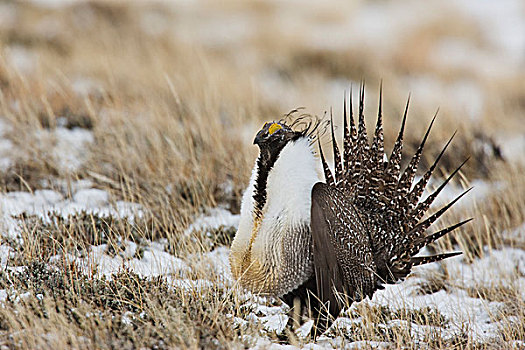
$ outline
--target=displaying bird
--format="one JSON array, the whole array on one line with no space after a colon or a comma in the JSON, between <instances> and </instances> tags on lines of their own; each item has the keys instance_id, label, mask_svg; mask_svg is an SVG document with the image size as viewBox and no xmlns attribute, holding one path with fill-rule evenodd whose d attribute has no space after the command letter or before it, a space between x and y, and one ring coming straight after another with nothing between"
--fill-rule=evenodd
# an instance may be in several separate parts
<instances>
[{"instance_id":1,"label":"displaying bird","mask_svg":"<svg viewBox=\"0 0 525 350\"><path fill-rule=\"evenodd\" d=\"M342 156L335 139L333 123L331 131L335 168L335 177L327 165L319 139L314 134L319 128L319 122L314 122L302 130L294 130L298 122L287 125L285 120L266 123L257 134L254 141L260 149L248 186L243 196L239 226L231 247L230 261L232 274L241 286L253 292L281 298L291 306L307 306L315 321L316 328L320 334L330 325L344 307L361 300L388 284L403 280L414 266L439 261L462 253L455 252L426 256L416 256L423 247L470 221L466 220L428 235L427 230L440 216L470 190L463 193L428 217L422 218L437 196L466 162L462 163L435 191L422 201L422 194L432 174L454 135L447 142L435 161L416 183L415 176L424 146L435 118L431 122L418 148L404 171L400 171L403 137L409 102L407 102L400 130L389 159L385 156L382 120L382 92L379 101L379 110L373 140L369 145L364 115L364 86L359 91L358 124L354 121L351 93L349 102L350 118L348 118L346 98L344 106L344 140ZM315 139L319 142L319 161L314 149ZM321 178L320 167L324 173L324 182Z\"/></svg>"}]
</instances>

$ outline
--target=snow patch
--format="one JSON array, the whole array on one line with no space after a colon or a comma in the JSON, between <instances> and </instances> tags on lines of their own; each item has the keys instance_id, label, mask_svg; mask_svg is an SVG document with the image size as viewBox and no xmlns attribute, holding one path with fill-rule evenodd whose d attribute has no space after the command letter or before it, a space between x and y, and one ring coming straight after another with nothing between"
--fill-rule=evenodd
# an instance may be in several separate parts
<instances>
[{"instance_id":1,"label":"snow patch","mask_svg":"<svg viewBox=\"0 0 525 350\"><path fill-rule=\"evenodd\" d=\"M106 191L98 189L93 188L89 189L85 189L77 191L73 196L73 200L80 203L83 203L88 206L95 207L99 206L103 206L107 204L109 199L109 195Z\"/></svg>"},{"instance_id":2,"label":"snow patch","mask_svg":"<svg viewBox=\"0 0 525 350\"><path fill-rule=\"evenodd\" d=\"M0 245L0 268L7 266L8 261L12 254L13 250L12 248L4 244L2 245Z\"/></svg>"},{"instance_id":3,"label":"snow patch","mask_svg":"<svg viewBox=\"0 0 525 350\"><path fill-rule=\"evenodd\" d=\"M508 285L508 281L514 281L522 291L525 286L525 274L525 252L518 249L506 248L501 250L495 250L485 257L476 260L470 265L464 263L461 257L449 259L445 262L449 276L447 283L451 287L431 294L419 295L417 291L418 286L422 281L420 276L425 276L425 272L439 269L439 265L424 266L416 268L414 274L404 282L399 284L386 286L385 290L377 291L370 302L371 304L387 306L393 310L402 309L420 310L424 308L435 309L449 321L448 325L443 328L450 337L467 332L475 341L486 342L497 337L499 326L497 320L504 306L504 302L486 300L479 297L470 297L467 291L470 288L488 287L502 285Z\"/></svg>"},{"instance_id":4,"label":"snow patch","mask_svg":"<svg viewBox=\"0 0 525 350\"><path fill-rule=\"evenodd\" d=\"M4 52L8 65L13 67L13 68L21 73L27 74L32 73L35 69L38 62L38 56L32 51L22 46L18 45L13 45L6 48Z\"/></svg>"},{"instance_id":5,"label":"snow patch","mask_svg":"<svg viewBox=\"0 0 525 350\"><path fill-rule=\"evenodd\" d=\"M239 223L240 215L235 215L225 209L219 208L210 209L208 214L199 217L190 225L186 231L186 235L196 231L203 231L208 232L215 229L222 227L220 226L229 227L237 227Z\"/></svg>"},{"instance_id":6,"label":"snow patch","mask_svg":"<svg viewBox=\"0 0 525 350\"><path fill-rule=\"evenodd\" d=\"M78 170L88 158L89 152L85 149L95 140L92 132L88 130L80 128L66 129L68 128L59 127L54 130L54 134L57 142L53 150L53 153L56 158L58 163L64 171L72 172Z\"/></svg>"},{"instance_id":7,"label":"snow patch","mask_svg":"<svg viewBox=\"0 0 525 350\"><path fill-rule=\"evenodd\" d=\"M109 202L109 195L104 191L97 189L83 189L74 193L72 199L64 199L60 193L52 190L38 190L33 193L25 192L9 192L4 194L0 194L0 207L4 219L24 213L28 215L36 215L47 219L47 212L53 212L66 217L71 214L75 214L84 211L104 216L112 215L118 218L126 217L131 212L136 215L142 215L142 211L141 206L135 203L123 202L117 202L113 207Z\"/></svg>"},{"instance_id":8,"label":"snow patch","mask_svg":"<svg viewBox=\"0 0 525 350\"><path fill-rule=\"evenodd\" d=\"M102 89L101 84L99 81L89 78L85 77L78 77L72 81L72 88L75 93L81 96L87 96L99 93Z\"/></svg>"},{"instance_id":9,"label":"snow patch","mask_svg":"<svg viewBox=\"0 0 525 350\"><path fill-rule=\"evenodd\" d=\"M6 290L5 289L1 289L3 290L0 290L0 303L4 303L7 299L8 298L8 294Z\"/></svg>"},{"instance_id":10,"label":"snow patch","mask_svg":"<svg viewBox=\"0 0 525 350\"><path fill-rule=\"evenodd\" d=\"M106 253L108 246L106 243L98 246L92 246L86 257L82 258L75 258L70 255L69 258L76 263L86 274L91 275L95 270L98 276L104 276L111 279L111 275L122 271L128 269L143 277L170 276L180 276L190 269L184 261L171 255L163 250L158 246L152 245L145 250L141 258L137 258L127 259L120 255L111 256ZM135 243L126 241L124 244L134 250Z\"/></svg>"},{"instance_id":11,"label":"snow patch","mask_svg":"<svg viewBox=\"0 0 525 350\"><path fill-rule=\"evenodd\" d=\"M500 135L496 136L497 143L501 146L501 150L504 158L510 162L514 163L518 163L525 164L525 134L519 134L512 135Z\"/></svg>"},{"instance_id":12,"label":"snow patch","mask_svg":"<svg viewBox=\"0 0 525 350\"><path fill-rule=\"evenodd\" d=\"M31 215L35 215L45 220L49 220L49 213L53 213L65 217L83 212L90 213L101 216L112 216L116 218L127 218L131 221L137 216L143 215L143 209L139 204L119 201L113 204L110 203L108 194L104 191L97 189L89 189L83 188L87 183L72 183L71 188L80 188L73 195L71 199L64 199L61 193L51 190L38 190L33 193L25 192L11 192L0 194L0 222L1 234L12 239L20 239L20 229L18 220L12 218L22 214Z\"/></svg>"},{"instance_id":13,"label":"snow patch","mask_svg":"<svg viewBox=\"0 0 525 350\"><path fill-rule=\"evenodd\" d=\"M9 139L5 138L5 134L9 133L12 129L10 125L6 124L8 123L1 118L0 119L0 171L4 171L8 169L12 165L12 161L10 157L13 151L13 143Z\"/></svg>"}]
</instances>

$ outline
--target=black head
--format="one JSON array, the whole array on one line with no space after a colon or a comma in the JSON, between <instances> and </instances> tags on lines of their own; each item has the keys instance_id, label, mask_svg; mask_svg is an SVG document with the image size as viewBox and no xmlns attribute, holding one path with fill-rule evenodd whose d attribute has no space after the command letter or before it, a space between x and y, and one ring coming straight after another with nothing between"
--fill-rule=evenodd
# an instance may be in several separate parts
<instances>
[{"instance_id":1,"label":"black head","mask_svg":"<svg viewBox=\"0 0 525 350\"><path fill-rule=\"evenodd\" d=\"M281 122L269 122L265 123L261 130L257 134L254 140L254 144L257 144L262 152L265 151L275 151L279 152L288 142L293 141L302 136L303 136L303 133L292 130L292 128L285 124Z\"/></svg>"}]
</instances>

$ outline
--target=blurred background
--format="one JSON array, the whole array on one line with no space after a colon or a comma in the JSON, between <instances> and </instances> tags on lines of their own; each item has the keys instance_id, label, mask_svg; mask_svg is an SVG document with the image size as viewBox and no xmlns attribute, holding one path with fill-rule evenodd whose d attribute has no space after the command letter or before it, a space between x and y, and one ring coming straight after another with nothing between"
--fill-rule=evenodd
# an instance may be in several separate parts
<instances>
[{"instance_id":1,"label":"blurred background","mask_svg":"<svg viewBox=\"0 0 525 350\"><path fill-rule=\"evenodd\" d=\"M303 112L321 116L332 109L336 116L341 114L344 92L366 80L367 116L371 124L377 111L379 84L383 80L387 147L393 142L407 97L411 95L409 148L419 142L423 130L439 108L439 117L429 156L435 154L444 140L457 130L456 150L445 161L445 166L469 155L473 157L465 171L471 179L484 178L503 161L523 162L525 151L525 4L522 0L356 1L248 1L84 2L52 0L0 1L0 59L1 117L6 121L3 147L4 189L22 187L18 174L32 188L41 186L51 176L87 177L116 189L122 196L141 201L134 188L149 193L173 188L190 206L220 202L229 203L234 212L257 150L250 142L263 121L277 119L295 108L304 107ZM76 133L57 134L56 129L76 129ZM50 147L42 134L51 133ZM128 189L122 188L122 182L129 182ZM34 128L41 130L35 137Z\"/></svg>"}]
</instances>

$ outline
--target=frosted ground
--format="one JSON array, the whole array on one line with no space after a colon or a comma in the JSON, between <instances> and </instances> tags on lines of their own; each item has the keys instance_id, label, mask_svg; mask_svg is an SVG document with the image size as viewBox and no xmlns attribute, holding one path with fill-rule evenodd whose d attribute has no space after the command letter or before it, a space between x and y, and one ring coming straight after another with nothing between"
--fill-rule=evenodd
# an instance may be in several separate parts
<instances>
[{"instance_id":1,"label":"frosted ground","mask_svg":"<svg viewBox=\"0 0 525 350\"><path fill-rule=\"evenodd\" d=\"M362 302L371 306L386 307L394 313L398 310L413 312L430 309L444 319L441 326L424 326L394 319L378 326L387 329L393 327L406 327L415 340L435 331L445 340L465 336L477 343L489 343L498 337L503 322L513 322L513 319L501 320L497 317L505 305L502 301L489 301L469 295L469 290L474 290L480 286L506 284L510 279L521 292L521 297L525 299L525 250L505 248L490 251L486 256L467 264L461 256L450 259L441 265L435 264L417 268L404 283L388 287L383 291L377 291L373 298ZM19 224L13 217L24 213L38 216L47 221L51 212L65 217L82 211L99 215L133 219L142 212L142 208L132 203L118 201L112 202L106 192L93 188L86 182L73 183L74 192L70 199L64 199L60 192L49 190L40 190L33 193L23 192L11 192L0 196L2 232L12 240L22 239ZM84 258L68 254L65 258L75 262L86 274L96 269L99 277L103 275L110 279L113 274L126 269L145 277L164 276L171 288L198 289L218 282L210 280L191 280L183 277L193 268L191 264L165 251L166 241L140 242L144 250L140 258L136 257L137 243L130 241L121 241L121 249L117 255L106 254L107 244L89 247ZM253 309L244 320L232 315L232 325L245 328L248 323L261 324L263 331L259 338L243 340L257 348L267 348L272 341L264 337L265 332L279 334L284 331L288 318L286 305L274 306L275 301L246 294L246 306ZM304 348L328 349L342 346L359 348L364 345L362 341L349 342L344 339L345 331L364 321L358 317L352 317L353 307L344 313L316 344L304 344ZM189 227L186 232L189 236L194 231L209 233L221 227L237 227L239 217L222 208L210 209L210 214L199 217ZM229 251L227 247L220 247L198 258L225 277L222 281L231 289L235 283L230 276L227 256ZM439 276L445 269L448 275L447 288L430 294L421 291L422 287L434 276ZM0 260L5 269L24 270L23 266L10 267L9 256L16 252L6 243L0 246ZM18 297L5 290L0 290L0 300ZM521 236L525 234L525 225L507 234ZM389 343L372 342L365 345L380 348ZM525 345L522 341L516 340L508 344L517 348ZM298 331L299 338L312 324L308 323ZM296 347L273 344L272 348L284 348L291 349ZM50 258L51 264L64 258L60 256Z\"/></svg>"},{"instance_id":2,"label":"frosted ground","mask_svg":"<svg viewBox=\"0 0 525 350\"><path fill-rule=\"evenodd\" d=\"M525 183L523 178L525 159L525 4L520 0L488 1L415 1L253 2L226 1L222 5L204 1L167 2L159 5L88 4L72 1L40 0L21 3L0 2L0 169L3 175L0 208L2 287L0 291L0 345L14 348L173 347L250 347L263 349L398 348L525 348ZM475 188L455 206L455 213L441 225L474 216L474 221L433 250L462 250L466 253L438 264L416 268L404 283L391 286L345 311L315 344L306 337L311 322L290 335L286 305L277 300L256 296L241 290L231 278L228 262L228 244L238 224L239 199L257 152L251 140L263 121L304 105L307 112L320 115L333 106L334 116L340 116L343 92L364 77L367 81L367 116L374 116L378 82L384 79L386 143L392 142L407 94L412 101L407 140L409 152L438 106L440 113L427 150L431 156L456 129L460 130L443 165L443 175L467 156L472 156L463 174L440 195L436 208L471 186ZM123 276L133 276L132 296L109 295L109 302L91 296L62 308L62 300L44 288L24 284L35 269L35 261L51 274L78 274L79 283L115 286ZM160 298L170 301L158 308L150 307L147 283L168 287ZM187 300L190 307L178 316L169 306ZM50 310L65 310L67 323L57 316ZM431 188L441 183L439 173Z\"/></svg>"},{"instance_id":3,"label":"frosted ground","mask_svg":"<svg viewBox=\"0 0 525 350\"><path fill-rule=\"evenodd\" d=\"M469 296L467 291L480 285L505 283L509 277L522 276L512 280L525 299L525 251L517 249L507 248L494 251L468 265L459 257L451 259L440 266L436 264L417 268L407 281L376 293L372 300L363 302L371 305L388 307L392 310L420 310L424 308L431 308L446 320L444 326L433 329L404 321L392 320L382 326L386 328L394 326L407 327L414 338L429 332L439 332L444 339L467 335L477 342L486 343L497 337L501 321L493 320L504 304L500 302L491 302ZM103 216L126 217L132 220L135 215L141 215L141 208L134 204L117 201L111 205L107 192L89 187L90 183L74 183L75 190L71 199L64 199L60 193L52 190L40 190L33 193L23 192L13 192L0 196L0 203L3 215L1 223L4 233L12 239L20 239L18 222L12 217L24 213L48 219L48 213L56 213L65 217L83 211ZM164 251L164 242L141 242L145 247L141 258L134 258L137 247L136 242L122 241L122 251L116 256L106 255L107 245L91 246L85 258L67 257L78 264L87 273L97 267L98 274L109 277L120 270L127 268L144 277L163 276L167 278L172 288L195 288L216 282L207 280L197 281L183 278L192 265ZM268 307L265 299L247 296L247 303L255 303L255 309L245 320L237 318L231 321L241 327L250 322L262 323L265 331L279 333L283 331L288 320L287 307ZM234 215L223 209L212 209L210 215L200 217L188 228L187 235L196 230L206 233L223 226L237 227L239 215ZM223 280L231 287L235 282L231 280L227 259L228 251L227 247L220 247L201 257L227 277ZM448 271L448 288L435 293L423 295L418 291L429 277L444 269ZM358 318L341 316L331 328L344 333L344 329L362 321ZM324 348L338 347L343 340L327 335L318 340L318 345ZM0 245L2 267L9 269L8 259L14 250L8 245ZM266 347L270 342L263 337L254 340L256 347ZM509 234L524 235L524 226ZM2 289L0 295L4 300L8 293ZM63 257L55 256L50 261L58 260ZM345 313L351 316L352 308ZM524 345L517 340L516 346ZM19 266L15 269L24 269Z\"/></svg>"}]
</instances>

